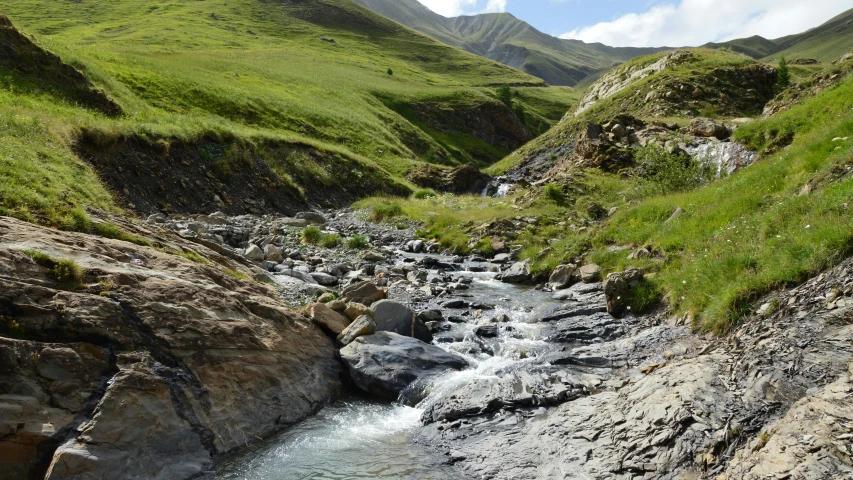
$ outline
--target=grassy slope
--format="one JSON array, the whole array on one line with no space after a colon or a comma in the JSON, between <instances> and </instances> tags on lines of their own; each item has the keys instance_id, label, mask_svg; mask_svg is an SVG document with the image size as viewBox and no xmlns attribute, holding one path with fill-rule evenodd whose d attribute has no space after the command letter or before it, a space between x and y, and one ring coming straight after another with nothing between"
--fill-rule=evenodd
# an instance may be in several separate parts
<instances>
[{"instance_id":1,"label":"grassy slope","mask_svg":"<svg viewBox=\"0 0 853 480\"><path fill-rule=\"evenodd\" d=\"M104 117L38 92L30 93L5 87L0 90L0 104L8 126L4 146L9 153L13 145L30 145L4 157L4 175L17 178L2 196L3 212L33 213L41 219L68 208L56 195L65 195L75 207L90 202L103 207L112 205L95 179L83 180L56 174L37 182L23 172L40 162L81 176L85 170L70 152L76 128L85 128L108 140L123 136L166 137L189 141L209 134L246 139L267 139L304 144L319 150L335 152L398 176L423 158L443 157L453 164L468 160L463 156L429 154L443 149L434 139L385 106L380 97L403 99L469 98L473 102L491 101L495 84L537 82L531 76L438 43L344 0L323 0L314 2L247 0L179 2L164 0L130 0L119 2L56 2L48 0L0 0L0 10L11 18L15 25L83 72L121 105L126 115L118 119ZM568 107L576 96L562 89L532 88L530 110L556 120L558 111ZM58 186L50 192L35 193L53 183L87 189L80 198L63 192L75 190ZM13 125L41 125L25 131Z\"/></svg>"},{"instance_id":2,"label":"grassy slope","mask_svg":"<svg viewBox=\"0 0 853 480\"><path fill-rule=\"evenodd\" d=\"M772 40L757 36L718 43L710 43L705 47L714 48L727 47L755 58L776 63L782 55L789 59L808 58L815 59L826 64L836 60L853 49L853 8L817 27L806 32Z\"/></svg>"},{"instance_id":3,"label":"grassy slope","mask_svg":"<svg viewBox=\"0 0 853 480\"><path fill-rule=\"evenodd\" d=\"M634 83L612 96L599 101L593 107L576 117L569 116L544 134L487 169L490 174L500 175L530 155L565 144L567 139L574 135L586 121L602 122L610 120L620 114L627 114L648 120L655 120L645 112L646 102L635 102L632 98L641 91L640 99L645 96L645 89L663 82L701 83L703 73L716 68L748 65L755 62L747 56L731 52L701 48L690 50L697 54L696 60L668 68L661 72ZM630 68L635 65L644 65L652 63L665 54L660 53L634 59L617 68ZM667 118L661 120L672 121L676 119Z\"/></svg>"},{"instance_id":4,"label":"grassy slope","mask_svg":"<svg viewBox=\"0 0 853 480\"><path fill-rule=\"evenodd\" d=\"M497 60L541 78L554 85L573 86L587 76L618 62L622 62L661 49L615 48L597 44L588 44L574 40L565 40L547 35L509 14L503 13L446 18L432 12L415 0L354 0L392 19L448 44Z\"/></svg>"},{"instance_id":5,"label":"grassy slope","mask_svg":"<svg viewBox=\"0 0 853 480\"><path fill-rule=\"evenodd\" d=\"M720 332L729 329L748 310L750 301L780 285L798 282L832 265L851 251L853 244L850 203L853 196L853 77L843 83L777 116L749 124L736 131L736 139L760 151L779 137L793 136L792 144L737 174L689 192L654 197L630 178L590 171L576 173L570 187L580 195L574 205L559 206L542 196L530 202L521 197L506 199L470 199L478 208L472 209L461 199L408 200L402 205L408 215L427 221L426 235L441 239L446 246L470 245L478 239L477 230L464 225L469 221L476 225L485 219L540 215L539 227L523 229L515 243L522 247L522 257L531 260L534 271L547 273L561 262L592 261L600 264L607 273L633 266L647 269L651 285L663 294L676 313L691 312L701 329ZM618 206L620 211L603 222L584 225L584 206L593 200L607 209ZM631 250L643 246L656 253L657 258L628 260ZM667 221L679 206L687 212L676 220ZM804 195L804 186L809 184L810 192ZM614 250L615 245L629 249Z\"/></svg>"}]
</instances>

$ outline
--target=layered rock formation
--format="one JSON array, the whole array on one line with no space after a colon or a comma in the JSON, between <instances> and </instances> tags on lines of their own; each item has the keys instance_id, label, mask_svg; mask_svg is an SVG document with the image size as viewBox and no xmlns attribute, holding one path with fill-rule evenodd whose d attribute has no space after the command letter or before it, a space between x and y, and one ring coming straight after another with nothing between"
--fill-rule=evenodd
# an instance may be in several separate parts
<instances>
[{"instance_id":1,"label":"layered rock formation","mask_svg":"<svg viewBox=\"0 0 853 480\"><path fill-rule=\"evenodd\" d=\"M143 247L127 242L47 229L4 217L0 221L0 370L0 478L152 478L185 479L207 470L215 457L266 437L306 417L334 398L339 390L340 364L335 360L333 342L309 321L289 311L270 287L250 279L254 272L245 265L151 226L147 229L128 223L122 227L146 237L154 247Z\"/></svg>"}]
</instances>

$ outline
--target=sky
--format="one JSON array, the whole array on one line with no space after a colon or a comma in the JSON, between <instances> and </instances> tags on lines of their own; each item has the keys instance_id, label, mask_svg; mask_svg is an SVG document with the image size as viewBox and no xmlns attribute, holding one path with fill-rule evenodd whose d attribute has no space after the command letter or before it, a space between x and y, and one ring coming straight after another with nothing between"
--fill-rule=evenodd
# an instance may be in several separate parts
<instances>
[{"instance_id":1,"label":"sky","mask_svg":"<svg viewBox=\"0 0 853 480\"><path fill-rule=\"evenodd\" d=\"M444 17L489 12L509 12L544 32L555 36L578 39L588 42L600 42L611 46L662 47L697 46L702 44L758 35L772 39L808 30L853 7L853 0L418 0L423 4Z\"/></svg>"}]
</instances>

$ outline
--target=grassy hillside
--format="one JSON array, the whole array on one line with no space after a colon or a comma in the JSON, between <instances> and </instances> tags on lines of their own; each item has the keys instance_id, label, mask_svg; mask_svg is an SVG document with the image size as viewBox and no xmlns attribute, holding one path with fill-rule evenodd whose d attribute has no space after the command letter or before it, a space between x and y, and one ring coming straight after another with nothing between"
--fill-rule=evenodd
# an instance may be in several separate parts
<instances>
[{"instance_id":1,"label":"grassy hillside","mask_svg":"<svg viewBox=\"0 0 853 480\"><path fill-rule=\"evenodd\" d=\"M90 143L106 150L121 145L129 159L159 149L174 153L204 142L214 145L202 157L214 173L239 170L241 165L267 164L261 171L275 185L287 186L305 201L313 201L311 179L329 187L340 179L336 164L348 172L365 171L365 191L400 191L399 180L413 165L428 160L452 166L474 160L467 147L474 146L493 155L478 162L491 162L508 153L465 131L437 139L388 106L452 101L458 104L496 104L495 87L502 84L535 85L517 88L530 116L531 130L555 122L576 97L570 90L545 88L540 80L499 64L441 44L345 0L285 1L248 0L177 2L158 0L59 2L48 0L0 0L0 10L21 30L84 74L125 113L117 118L102 115L75 101L44 90L16 88L26 81L19 71L0 93L7 126L7 153L17 141L31 146L4 157L8 176L15 176L15 182L3 182L8 191L0 199L3 211L45 218L67 210L50 192L37 192L61 176L50 176L39 183L22 173L36 163L82 175L78 158L81 130ZM94 179L70 182L89 186L89 193L80 197L63 193L75 207L87 203L83 197L101 199L90 203L109 206L102 188ZM229 182L219 177L212 188ZM24 160L32 155L38 162Z\"/></svg>"},{"instance_id":2,"label":"grassy hillside","mask_svg":"<svg viewBox=\"0 0 853 480\"><path fill-rule=\"evenodd\" d=\"M594 102L590 108L577 115L571 110L560 123L544 134L487 169L490 174L498 175L534 155L557 149L573 139L587 121L603 123L625 113L648 121L658 120L682 123L687 116L699 116L725 118L759 115L765 103L775 95L775 76L758 62L747 56L725 50L700 49L679 50L675 54L684 54L683 58L676 58L666 69L630 80L630 75L674 54L667 52L637 58L609 72L587 90L580 102ZM610 97L599 96L598 91L611 92Z\"/></svg>"},{"instance_id":3,"label":"grassy hillside","mask_svg":"<svg viewBox=\"0 0 853 480\"><path fill-rule=\"evenodd\" d=\"M853 49L853 8L815 28L811 29L806 32L772 40L757 36L720 43L711 43L704 46L708 48L730 48L734 51L748 55L754 58L775 62L782 56L791 59L814 59L826 64L836 60Z\"/></svg>"},{"instance_id":4,"label":"grassy hillside","mask_svg":"<svg viewBox=\"0 0 853 480\"><path fill-rule=\"evenodd\" d=\"M416 0L353 0L358 3L402 24L424 33L443 42L506 64L540 78L552 85L573 86L595 72L638 56L662 50L649 48L615 48L597 44L588 44L575 40L564 40L543 33L508 13L486 14L446 18L431 11Z\"/></svg>"},{"instance_id":5,"label":"grassy hillside","mask_svg":"<svg viewBox=\"0 0 853 480\"><path fill-rule=\"evenodd\" d=\"M494 239L501 238L501 224L532 216L538 220L519 229L509 242L521 249L521 258L531 261L533 270L547 274L560 263L598 262L607 273L635 266L647 270L647 280L635 301L646 306L661 294L676 313L690 313L701 330L726 332L753 306L751 302L766 292L783 285L797 283L829 267L851 252L853 236L850 200L853 196L853 78L848 77L843 83L776 116L749 124L736 131L736 139L761 152L771 145L789 145L739 173L683 193L659 194L631 175L603 173L595 168L570 172L568 183L560 188L529 189L507 199L443 197L401 202L404 213L427 223L423 235L439 239L445 247L488 251ZM617 206L617 213L598 221L588 215L586 207L595 202L606 210ZM633 250L647 248L650 257L628 258ZM675 219L669 219L679 207L685 212Z\"/></svg>"}]
</instances>

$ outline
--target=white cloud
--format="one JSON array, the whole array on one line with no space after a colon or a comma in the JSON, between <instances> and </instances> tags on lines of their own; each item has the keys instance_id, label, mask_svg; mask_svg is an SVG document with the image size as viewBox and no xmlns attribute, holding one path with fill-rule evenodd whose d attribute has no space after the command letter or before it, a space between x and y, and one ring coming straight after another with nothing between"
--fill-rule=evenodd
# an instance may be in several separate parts
<instances>
[{"instance_id":1,"label":"white cloud","mask_svg":"<svg viewBox=\"0 0 853 480\"><path fill-rule=\"evenodd\" d=\"M580 28L562 35L561 38L571 38L591 42L599 42L613 46L633 46L640 47L663 46L694 46L714 42L758 35L771 39L802 32L818 25L851 8L851 0L681 0L679 4L669 3L656 5L641 13L634 13L621 16L611 21Z\"/></svg>"},{"instance_id":2,"label":"white cloud","mask_svg":"<svg viewBox=\"0 0 853 480\"><path fill-rule=\"evenodd\" d=\"M483 13L502 12L506 11L508 0L488 0L485 2L478 0L417 0L431 10L446 17L452 17L462 15Z\"/></svg>"}]
</instances>

